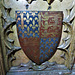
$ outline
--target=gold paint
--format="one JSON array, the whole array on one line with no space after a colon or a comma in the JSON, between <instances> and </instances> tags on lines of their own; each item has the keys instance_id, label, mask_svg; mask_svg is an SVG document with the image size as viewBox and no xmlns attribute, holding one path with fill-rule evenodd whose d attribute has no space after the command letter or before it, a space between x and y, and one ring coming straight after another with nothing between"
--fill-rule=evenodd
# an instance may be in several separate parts
<instances>
[{"instance_id":1,"label":"gold paint","mask_svg":"<svg viewBox=\"0 0 75 75\"><path fill-rule=\"evenodd\" d=\"M23 33L21 31L18 33Z\"/></svg>"},{"instance_id":2,"label":"gold paint","mask_svg":"<svg viewBox=\"0 0 75 75\"><path fill-rule=\"evenodd\" d=\"M35 25L35 21L33 19L33 25Z\"/></svg>"},{"instance_id":3,"label":"gold paint","mask_svg":"<svg viewBox=\"0 0 75 75\"><path fill-rule=\"evenodd\" d=\"M22 12L25 13L27 12Z\"/></svg>"},{"instance_id":4,"label":"gold paint","mask_svg":"<svg viewBox=\"0 0 75 75\"><path fill-rule=\"evenodd\" d=\"M52 47L51 48L52 50Z\"/></svg>"},{"instance_id":5,"label":"gold paint","mask_svg":"<svg viewBox=\"0 0 75 75\"><path fill-rule=\"evenodd\" d=\"M48 48L49 47L45 48L48 49Z\"/></svg>"},{"instance_id":6,"label":"gold paint","mask_svg":"<svg viewBox=\"0 0 75 75\"><path fill-rule=\"evenodd\" d=\"M25 28L21 26L21 29L23 29Z\"/></svg>"},{"instance_id":7,"label":"gold paint","mask_svg":"<svg viewBox=\"0 0 75 75\"><path fill-rule=\"evenodd\" d=\"M29 23L29 20L26 20L27 23Z\"/></svg>"},{"instance_id":8,"label":"gold paint","mask_svg":"<svg viewBox=\"0 0 75 75\"><path fill-rule=\"evenodd\" d=\"M35 13L37 14L39 12L36 11Z\"/></svg>"},{"instance_id":9,"label":"gold paint","mask_svg":"<svg viewBox=\"0 0 75 75\"><path fill-rule=\"evenodd\" d=\"M19 27L21 27L20 23L18 26Z\"/></svg>"},{"instance_id":10,"label":"gold paint","mask_svg":"<svg viewBox=\"0 0 75 75\"><path fill-rule=\"evenodd\" d=\"M44 46L45 48L45 43Z\"/></svg>"},{"instance_id":11,"label":"gold paint","mask_svg":"<svg viewBox=\"0 0 75 75\"><path fill-rule=\"evenodd\" d=\"M35 33L33 33L33 37L35 37Z\"/></svg>"},{"instance_id":12,"label":"gold paint","mask_svg":"<svg viewBox=\"0 0 75 75\"><path fill-rule=\"evenodd\" d=\"M46 41L46 39L42 39L45 41Z\"/></svg>"},{"instance_id":13,"label":"gold paint","mask_svg":"<svg viewBox=\"0 0 75 75\"><path fill-rule=\"evenodd\" d=\"M53 44L53 42L50 43Z\"/></svg>"},{"instance_id":14,"label":"gold paint","mask_svg":"<svg viewBox=\"0 0 75 75\"><path fill-rule=\"evenodd\" d=\"M32 13L33 17L35 16L35 13Z\"/></svg>"},{"instance_id":15,"label":"gold paint","mask_svg":"<svg viewBox=\"0 0 75 75\"><path fill-rule=\"evenodd\" d=\"M55 43L53 46L55 47Z\"/></svg>"},{"instance_id":16,"label":"gold paint","mask_svg":"<svg viewBox=\"0 0 75 75\"><path fill-rule=\"evenodd\" d=\"M36 16L35 20L39 19L37 18Z\"/></svg>"},{"instance_id":17,"label":"gold paint","mask_svg":"<svg viewBox=\"0 0 75 75\"><path fill-rule=\"evenodd\" d=\"M39 33L38 34L39 36Z\"/></svg>"},{"instance_id":18,"label":"gold paint","mask_svg":"<svg viewBox=\"0 0 75 75\"><path fill-rule=\"evenodd\" d=\"M57 38L52 39L55 41L56 39Z\"/></svg>"},{"instance_id":19,"label":"gold paint","mask_svg":"<svg viewBox=\"0 0 75 75\"><path fill-rule=\"evenodd\" d=\"M21 20L19 17L18 20Z\"/></svg>"},{"instance_id":20,"label":"gold paint","mask_svg":"<svg viewBox=\"0 0 75 75\"><path fill-rule=\"evenodd\" d=\"M38 27L37 23L35 26Z\"/></svg>"},{"instance_id":21,"label":"gold paint","mask_svg":"<svg viewBox=\"0 0 75 75\"><path fill-rule=\"evenodd\" d=\"M48 54L47 51L46 54Z\"/></svg>"},{"instance_id":22,"label":"gold paint","mask_svg":"<svg viewBox=\"0 0 75 75\"><path fill-rule=\"evenodd\" d=\"M47 51L50 52L50 49Z\"/></svg>"},{"instance_id":23,"label":"gold paint","mask_svg":"<svg viewBox=\"0 0 75 75\"><path fill-rule=\"evenodd\" d=\"M19 11L16 13L21 13Z\"/></svg>"},{"instance_id":24,"label":"gold paint","mask_svg":"<svg viewBox=\"0 0 75 75\"><path fill-rule=\"evenodd\" d=\"M35 28L36 27L32 27L34 31Z\"/></svg>"},{"instance_id":25,"label":"gold paint","mask_svg":"<svg viewBox=\"0 0 75 75\"><path fill-rule=\"evenodd\" d=\"M24 32L22 35L23 39L24 37Z\"/></svg>"},{"instance_id":26,"label":"gold paint","mask_svg":"<svg viewBox=\"0 0 75 75\"><path fill-rule=\"evenodd\" d=\"M44 42L40 43L43 44L43 43Z\"/></svg>"},{"instance_id":27,"label":"gold paint","mask_svg":"<svg viewBox=\"0 0 75 75\"><path fill-rule=\"evenodd\" d=\"M49 43L51 40L52 39L49 39Z\"/></svg>"},{"instance_id":28,"label":"gold paint","mask_svg":"<svg viewBox=\"0 0 75 75\"><path fill-rule=\"evenodd\" d=\"M52 43L47 44L50 46L51 44Z\"/></svg>"},{"instance_id":29,"label":"gold paint","mask_svg":"<svg viewBox=\"0 0 75 75\"><path fill-rule=\"evenodd\" d=\"M27 25L24 25L24 27L27 27Z\"/></svg>"},{"instance_id":30,"label":"gold paint","mask_svg":"<svg viewBox=\"0 0 75 75\"><path fill-rule=\"evenodd\" d=\"M45 43L48 44L48 42Z\"/></svg>"},{"instance_id":31,"label":"gold paint","mask_svg":"<svg viewBox=\"0 0 75 75\"><path fill-rule=\"evenodd\" d=\"M32 24L30 24L30 27L32 27Z\"/></svg>"},{"instance_id":32,"label":"gold paint","mask_svg":"<svg viewBox=\"0 0 75 75\"><path fill-rule=\"evenodd\" d=\"M57 41L56 42L57 44Z\"/></svg>"},{"instance_id":33,"label":"gold paint","mask_svg":"<svg viewBox=\"0 0 75 75\"><path fill-rule=\"evenodd\" d=\"M47 49L43 48L43 52L44 51Z\"/></svg>"},{"instance_id":34,"label":"gold paint","mask_svg":"<svg viewBox=\"0 0 75 75\"><path fill-rule=\"evenodd\" d=\"M27 20L29 17L29 13L27 13Z\"/></svg>"},{"instance_id":35,"label":"gold paint","mask_svg":"<svg viewBox=\"0 0 75 75\"><path fill-rule=\"evenodd\" d=\"M43 49L43 47L40 48Z\"/></svg>"},{"instance_id":36,"label":"gold paint","mask_svg":"<svg viewBox=\"0 0 75 75\"><path fill-rule=\"evenodd\" d=\"M41 17L43 17L43 19L41 19L39 14L40 21L39 24L41 26L40 22L41 22L43 27L42 29L44 29L45 31L44 33L41 31L42 35L41 35L42 37L46 37L46 36L51 35L52 37L55 37L55 34L57 34L57 32L50 32L50 33L47 33L47 30L49 27L54 30L56 30L56 26L55 26L56 24L53 24L54 25L48 24L48 19L54 16L51 16L49 17L48 13L46 12L43 16L42 12L41 12ZM55 15L54 18L51 19L52 21L55 21ZM45 24L43 24L43 21L45 21ZM51 26L54 26L53 28L51 28ZM42 21L42 22L41 21ZM60 27L61 27L61 26Z\"/></svg>"},{"instance_id":37,"label":"gold paint","mask_svg":"<svg viewBox=\"0 0 75 75\"><path fill-rule=\"evenodd\" d=\"M38 33L38 31L35 31L35 33Z\"/></svg>"},{"instance_id":38,"label":"gold paint","mask_svg":"<svg viewBox=\"0 0 75 75\"><path fill-rule=\"evenodd\" d=\"M29 32L32 33L32 31Z\"/></svg>"},{"instance_id":39,"label":"gold paint","mask_svg":"<svg viewBox=\"0 0 75 75\"><path fill-rule=\"evenodd\" d=\"M23 19L26 20L26 18Z\"/></svg>"},{"instance_id":40,"label":"gold paint","mask_svg":"<svg viewBox=\"0 0 75 75\"><path fill-rule=\"evenodd\" d=\"M16 22L17 24L18 20L18 18Z\"/></svg>"},{"instance_id":41,"label":"gold paint","mask_svg":"<svg viewBox=\"0 0 75 75\"><path fill-rule=\"evenodd\" d=\"M27 29L28 33L29 31L29 26Z\"/></svg>"},{"instance_id":42,"label":"gold paint","mask_svg":"<svg viewBox=\"0 0 75 75\"><path fill-rule=\"evenodd\" d=\"M43 53L40 54L43 55ZM42 58L42 57L41 56L41 58Z\"/></svg>"},{"instance_id":43,"label":"gold paint","mask_svg":"<svg viewBox=\"0 0 75 75\"><path fill-rule=\"evenodd\" d=\"M44 59L45 58L45 54L43 54Z\"/></svg>"},{"instance_id":44,"label":"gold paint","mask_svg":"<svg viewBox=\"0 0 75 75\"><path fill-rule=\"evenodd\" d=\"M28 36L31 34L27 33Z\"/></svg>"},{"instance_id":45,"label":"gold paint","mask_svg":"<svg viewBox=\"0 0 75 75\"><path fill-rule=\"evenodd\" d=\"M24 31L24 33L27 33L27 31Z\"/></svg>"},{"instance_id":46,"label":"gold paint","mask_svg":"<svg viewBox=\"0 0 75 75\"><path fill-rule=\"evenodd\" d=\"M29 19L32 21L32 18Z\"/></svg>"}]
</instances>

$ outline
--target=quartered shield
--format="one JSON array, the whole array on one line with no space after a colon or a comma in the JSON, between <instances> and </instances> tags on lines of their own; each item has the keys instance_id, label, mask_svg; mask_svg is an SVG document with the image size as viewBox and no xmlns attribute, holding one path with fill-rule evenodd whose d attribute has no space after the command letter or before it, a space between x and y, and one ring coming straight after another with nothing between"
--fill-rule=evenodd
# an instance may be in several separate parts
<instances>
[{"instance_id":1,"label":"quartered shield","mask_svg":"<svg viewBox=\"0 0 75 75\"><path fill-rule=\"evenodd\" d=\"M63 13L60 11L16 11L16 19L17 31L20 44L24 52L30 60L31 60L37 64L41 64L46 61L50 59L53 56L57 49L57 47L59 44L61 36L62 30L62 21L63 17L62 19Z\"/></svg>"}]
</instances>

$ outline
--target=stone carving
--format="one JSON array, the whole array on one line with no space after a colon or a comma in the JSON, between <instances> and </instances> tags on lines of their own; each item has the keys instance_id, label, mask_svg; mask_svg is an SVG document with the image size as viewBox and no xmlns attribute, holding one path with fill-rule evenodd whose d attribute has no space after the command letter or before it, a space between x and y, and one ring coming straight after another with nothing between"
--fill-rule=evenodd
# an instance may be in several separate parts
<instances>
[{"instance_id":1,"label":"stone carving","mask_svg":"<svg viewBox=\"0 0 75 75\"><path fill-rule=\"evenodd\" d=\"M68 34L67 37L66 37L61 40L63 40L62 44L57 48L59 49L65 52L66 53L64 53L60 56L63 57L65 60L65 65L70 69L72 69L73 65L75 61L75 50L74 46L75 40L74 42L75 37L74 39L75 33L74 35L75 32L73 30L75 29L73 29L75 26L74 27L75 15L75 1L73 0L73 1L69 7L67 8L66 9L68 13L68 15L65 19L64 17L63 24L65 27L64 28L64 32ZM66 28L66 26L67 26L67 27Z\"/></svg>"},{"instance_id":2,"label":"stone carving","mask_svg":"<svg viewBox=\"0 0 75 75\"><path fill-rule=\"evenodd\" d=\"M4 59L3 57L4 61L4 64L6 72L12 67L12 61L16 59L14 56L15 52L21 49L22 48L14 46L14 40L10 39L9 35L11 34L9 33L13 33L12 26L16 24L15 18L13 19L11 18L10 13L13 8L12 8L6 4L5 5L5 0L3 0L3 3L1 9L2 7L2 25L1 38L2 42L1 40L2 45L2 49L3 55ZM75 0L73 0L72 4L67 8L66 8L68 13L67 17L63 20L63 24L65 29L64 28L64 32L68 34L68 37L64 38L62 43L58 48L59 49L63 51L64 51L62 56L65 60L65 65L70 69L72 69L75 61L75 46L74 48L75 39L74 41L75 37L74 39L75 33L72 31L75 30L75 25L74 27L75 21L74 17L75 19ZM26 69L32 68L32 66L33 65L35 65L35 63L31 64L33 63L31 61L25 65L21 64L21 66L25 66L29 68ZM28 2L32 4L34 2L31 3L32 0L28 0L31 2ZM43 63L48 66L47 64L49 63ZM60 1L64 2L61 0L60 0ZM24 8L26 6L25 4ZM34 70L35 68L36 67L33 68ZM43 0L45 1L47 0Z\"/></svg>"},{"instance_id":3,"label":"stone carving","mask_svg":"<svg viewBox=\"0 0 75 75\"><path fill-rule=\"evenodd\" d=\"M10 39L9 37L10 33L11 33L15 32L12 30L12 26L16 23L15 19L12 19L10 15L10 11L13 10L8 6L4 4L4 0L2 6L2 7L1 11L2 9L2 17L1 15L2 21L2 26L1 37L2 51L3 55L4 59L3 57L4 63L4 64L6 72L7 72L12 65L12 63L11 65L12 61L16 59L14 56L15 52L21 49L22 48L14 46L14 40Z\"/></svg>"}]
</instances>

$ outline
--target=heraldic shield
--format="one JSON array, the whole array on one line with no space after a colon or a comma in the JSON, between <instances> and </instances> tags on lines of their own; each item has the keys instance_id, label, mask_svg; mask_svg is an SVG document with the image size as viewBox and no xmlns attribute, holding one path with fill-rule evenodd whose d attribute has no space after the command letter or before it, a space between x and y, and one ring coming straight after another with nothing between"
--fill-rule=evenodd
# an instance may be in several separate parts
<instances>
[{"instance_id":1,"label":"heraldic shield","mask_svg":"<svg viewBox=\"0 0 75 75\"><path fill-rule=\"evenodd\" d=\"M62 26L63 12L61 11L16 11L16 18L17 32L19 40L21 47L26 55L27 55L28 58L34 62L39 65L46 61L47 61L53 56L57 49L57 47L59 44L61 36L62 30Z\"/></svg>"}]
</instances>

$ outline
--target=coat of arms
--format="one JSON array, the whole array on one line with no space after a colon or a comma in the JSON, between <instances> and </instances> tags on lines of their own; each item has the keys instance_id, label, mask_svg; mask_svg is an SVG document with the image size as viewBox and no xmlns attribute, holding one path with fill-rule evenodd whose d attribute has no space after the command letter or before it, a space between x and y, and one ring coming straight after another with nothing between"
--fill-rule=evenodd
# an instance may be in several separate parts
<instances>
[{"instance_id":1,"label":"coat of arms","mask_svg":"<svg viewBox=\"0 0 75 75\"><path fill-rule=\"evenodd\" d=\"M16 11L16 17L17 31L20 44L24 52L30 60L31 60L37 64L39 64L39 65L48 60L53 56L57 49L57 47L59 44L61 36L62 30L62 22L63 16L62 18L63 14L62 11Z\"/></svg>"}]
</instances>

